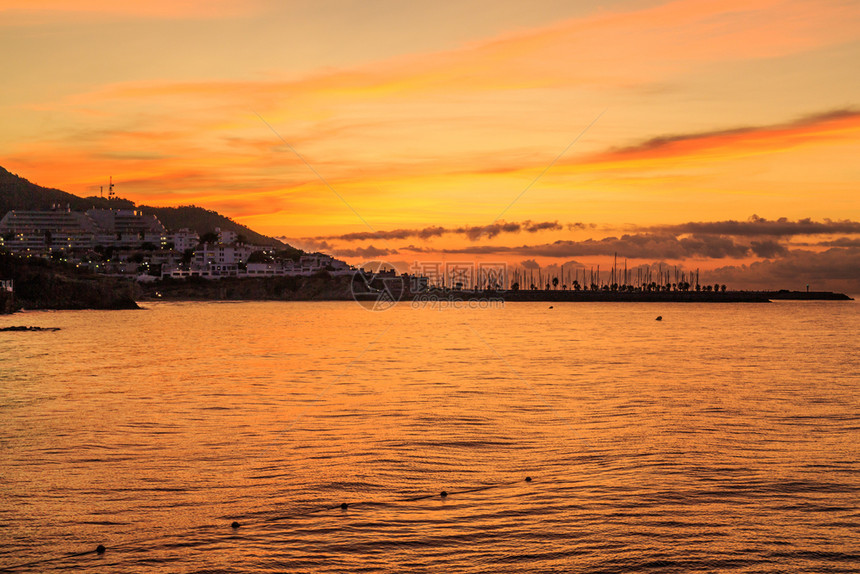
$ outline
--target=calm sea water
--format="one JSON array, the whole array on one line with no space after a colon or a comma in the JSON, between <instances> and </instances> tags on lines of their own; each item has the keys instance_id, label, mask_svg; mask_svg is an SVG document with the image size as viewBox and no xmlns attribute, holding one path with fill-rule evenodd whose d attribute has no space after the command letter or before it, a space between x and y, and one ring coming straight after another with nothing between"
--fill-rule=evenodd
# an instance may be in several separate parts
<instances>
[{"instance_id":1,"label":"calm sea water","mask_svg":"<svg viewBox=\"0 0 860 574\"><path fill-rule=\"evenodd\" d=\"M14 571L192 572L857 572L860 568L860 305L854 302L712 305L512 303L497 309L415 310L403 304L385 312L369 312L350 302L323 303L162 303L140 311L35 312L0 318L0 323L61 327L59 332L0 333L0 569L39 560Z\"/></svg>"}]
</instances>

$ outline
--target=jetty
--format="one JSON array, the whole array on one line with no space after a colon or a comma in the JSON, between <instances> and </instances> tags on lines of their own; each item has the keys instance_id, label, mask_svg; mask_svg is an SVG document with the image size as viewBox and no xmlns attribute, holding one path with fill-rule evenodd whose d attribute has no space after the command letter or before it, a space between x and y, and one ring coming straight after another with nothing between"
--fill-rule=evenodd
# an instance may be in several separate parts
<instances>
[{"instance_id":1,"label":"jetty","mask_svg":"<svg viewBox=\"0 0 860 574\"><path fill-rule=\"evenodd\" d=\"M852 301L852 298L842 293L793 291L784 290L774 291L662 291L564 290L535 290L480 291L433 289L423 294L411 294L416 298L426 297L451 301L472 301L494 299L509 302L642 302L665 303L767 303L778 300L817 301Z\"/></svg>"}]
</instances>

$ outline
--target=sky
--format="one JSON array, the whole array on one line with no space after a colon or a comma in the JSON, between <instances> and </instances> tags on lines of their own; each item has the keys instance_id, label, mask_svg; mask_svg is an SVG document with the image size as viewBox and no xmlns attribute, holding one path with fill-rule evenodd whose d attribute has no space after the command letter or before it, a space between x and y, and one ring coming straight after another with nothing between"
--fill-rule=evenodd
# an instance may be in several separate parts
<instances>
[{"instance_id":1,"label":"sky","mask_svg":"<svg viewBox=\"0 0 860 574\"><path fill-rule=\"evenodd\" d=\"M149 206L197 205L218 211L254 229L304 248L324 250L355 264L380 258L406 268L416 261L480 261L549 268L606 264L617 254L632 266L654 263L706 270L709 278L738 287L829 288L860 294L860 79L860 0L621 0L598 2L547 0L465 0L431 3L393 1L157 0L121 3L104 0L0 0L0 165L36 183L82 195L96 195L112 176L119 195Z\"/></svg>"}]
</instances>

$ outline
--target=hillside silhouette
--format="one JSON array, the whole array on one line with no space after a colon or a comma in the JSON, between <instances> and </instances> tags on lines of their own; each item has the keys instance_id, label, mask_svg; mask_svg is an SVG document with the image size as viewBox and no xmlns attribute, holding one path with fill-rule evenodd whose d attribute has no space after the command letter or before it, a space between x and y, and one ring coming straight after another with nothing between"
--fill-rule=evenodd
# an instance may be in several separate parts
<instances>
[{"instance_id":1,"label":"hillside silhouette","mask_svg":"<svg viewBox=\"0 0 860 574\"><path fill-rule=\"evenodd\" d=\"M258 233L215 211L192 205L175 207L136 206L134 202L121 198L87 197L83 198L58 189L42 187L27 180L0 167L0 219L10 210L48 210L56 205L76 211L85 211L92 208L137 209L147 214L155 215L167 229L174 231L183 228L192 229L202 236L214 232L215 228L232 231L242 236L247 243L270 246L282 249L291 247L281 241Z\"/></svg>"}]
</instances>

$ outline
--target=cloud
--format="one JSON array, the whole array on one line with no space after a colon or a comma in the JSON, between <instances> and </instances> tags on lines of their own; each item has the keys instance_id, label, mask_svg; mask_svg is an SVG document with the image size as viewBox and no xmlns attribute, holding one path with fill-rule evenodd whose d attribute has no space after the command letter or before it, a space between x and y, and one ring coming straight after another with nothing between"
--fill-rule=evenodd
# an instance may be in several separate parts
<instances>
[{"instance_id":1,"label":"cloud","mask_svg":"<svg viewBox=\"0 0 860 574\"><path fill-rule=\"evenodd\" d=\"M626 234L619 238L609 237L597 240L589 239L584 241L558 240L554 242L532 245L510 246L473 246L458 248L436 250L436 252L453 254L492 255L520 255L530 257L541 257L564 258L590 256L617 256L634 259L662 258L677 260L695 257L701 257L718 259L730 257L739 258L749 256L751 246L738 243L729 237L703 235L679 238L669 234L643 234ZM417 251L413 245L400 249L408 251ZM420 251L430 251L422 247Z\"/></svg>"},{"instance_id":2,"label":"cloud","mask_svg":"<svg viewBox=\"0 0 860 574\"><path fill-rule=\"evenodd\" d=\"M770 259L783 255L787 252L787 248L775 241L771 240L767 240L763 241L751 241L751 248L754 254L760 257Z\"/></svg>"},{"instance_id":3,"label":"cloud","mask_svg":"<svg viewBox=\"0 0 860 574\"><path fill-rule=\"evenodd\" d=\"M852 109L839 109L806 116L790 122L773 126L750 126L737 128L676 135L655 137L633 146L615 150L611 153L620 155L629 154L636 154L669 148L678 143L698 142L700 146L705 142L715 143L725 140L735 140L742 136L771 133L790 132L805 128L814 128L822 124L830 123L835 121L848 120L856 121L860 116L860 112Z\"/></svg>"},{"instance_id":4,"label":"cloud","mask_svg":"<svg viewBox=\"0 0 860 574\"><path fill-rule=\"evenodd\" d=\"M326 241L321 241L305 238L293 238L286 236L277 236L274 238L283 242L296 247L305 251L330 253L334 251L335 249L333 245Z\"/></svg>"},{"instance_id":5,"label":"cloud","mask_svg":"<svg viewBox=\"0 0 860 574\"><path fill-rule=\"evenodd\" d=\"M498 222L482 226L468 226L450 227L434 226L412 229L398 229L387 231L379 231L357 232L338 235L317 237L312 239L321 240L355 241L374 240L395 240L413 237L426 240L448 234L456 234L465 235L469 240L474 241L483 238L493 238L503 233L519 233L523 232L534 233L550 230L562 230L563 226L556 221L550 222L534 222L527 220L521 223L515 222ZM567 224L570 225L585 225L583 224Z\"/></svg>"},{"instance_id":6,"label":"cloud","mask_svg":"<svg viewBox=\"0 0 860 574\"><path fill-rule=\"evenodd\" d=\"M832 248L822 252L803 250L794 250L786 253L779 259L754 262L748 265L732 265L721 267L706 273L708 282L718 282L727 284L734 288L751 288L768 289L781 288L803 290L808 284L811 290L834 290L851 294L860 294L860 247L855 246L844 248Z\"/></svg>"},{"instance_id":7,"label":"cloud","mask_svg":"<svg viewBox=\"0 0 860 574\"><path fill-rule=\"evenodd\" d=\"M780 259L759 261L748 264L733 264L711 269L701 269L699 273L700 284L725 284L731 289L776 290L780 289L805 290L807 285L813 290L842 292L851 295L860 295L860 245L847 248L834 248L821 252L805 250L786 251ZM692 270L680 265L672 265L665 262L654 262L628 266L628 273L631 278L644 277L646 273L656 274L670 270L689 277ZM540 270L547 277L561 273L561 266L557 264L538 266L532 259L521 262L520 267L529 270ZM571 277L568 273L576 273L576 269L590 268L589 273L597 274L597 266L567 261L564 266L566 277ZM609 269L603 268L599 277L606 282L611 275Z\"/></svg>"},{"instance_id":8,"label":"cloud","mask_svg":"<svg viewBox=\"0 0 860 574\"><path fill-rule=\"evenodd\" d=\"M77 0L73 2L66 0L0 0L0 13L6 17L5 25L24 24L44 24L48 20L57 20L71 16L91 19L96 18L103 19L107 17L170 19L208 19L234 17L257 12L262 8L262 2L258 0L248 0L241 2L235 2L231 0L155 0L124 2L116 2L112 0Z\"/></svg>"},{"instance_id":9,"label":"cloud","mask_svg":"<svg viewBox=\"0 0 860 574\"><path fill-rule=\"evenodd\" d=\"M799 219L793 221L783 217L775 220L768 220L753 214L748 221L691 222L675 225L664 225L641 228L654 232L681 234L689 233L714 235L729 235L737 237L755 237L759 236L784 237L810 235L846 234L860 234L860 222L849 220L831 220L815 221L809 218Z\"/></svg>"},{"instance_id":10,"label":"cloud","mask_svg":"<svg viewBox=\"0 0 860 574\"><path fill-rule=\"evenodd\" d=\"M595 89L627 90L670 80L710 62L771 58L854 39L860 10L856 4L826 0L816 4L794 0L682 0L644 7L598 9L582 17L475 41L450 50L407 55L345 67L330 67L302 77L281 73L271 81L247 81L235 75L199 81L171 82L166 71L156 79L132 75L137 81L96 87L61 102L52 101L54 89L34 91L33 98L43 107L21 124L38 126L51 117L51 135L24 130L4 156L39 158L30 173L54 185L93 185L93 174L109 173L140 182L132 191L135 199L149 201L150 194L175 184L171 173L208 158L199 169L219 174L214 182L189 181L183 192L202 195L241 184L256 192L258 182L247 174L280 176L284 193L315 179L294 160L290 170L278 169L265 159L280 145L249 110L258 110L340 190L354 183L365 189L407 189L431 175L452 174L452 179L511 173L515 176L546 165L547 138L530 135L570 131L594 115L576 94ZM652 138L634 146L571 162L578 170L601 169L608 162L635 161L638 156L675 157L716 149L745 151L744 143L769 149L839 136L856 119L848 109L788 124L789 130L750 127ZM32 11L41 18L53 11L145 17L207 17L256 3L194 0L135 2L40 0L0 1L1 13ZM156 148L174 158L144 160L154 144L139 134L147 131L180 133L158 139ZM103 125L108 132L83 143L73 128L83 125ZM81 175L69 177L69 166L54 163L76 149L82 150L74 168ZM553 100L560 100L583 119L561 121ZM27 149L27 141L51 139L42 150ZM119 149L132 155L125 160L103 157ZM262 200L246 208L265 214L266 204ZM247 169L221 167L242 161ZM337 160L322 165L324 156Z\"/></svg>"},{"instance_id":11,"label":"cloud","mask_svg":"<svg viewBox=\"0 0 860 574\"><path fill-rule=\"evenodd\" d=\"M629 163L640 166L643 161L674 160L685 157L709 159L715 157L724 158L789 149L800 145L856 137L860 127L860 111L853 109L839 109L806 116L783 124L759 126L746 126L720 130L662 136L649 139L631 146L612 149L592 156L585 160L584 164L595 166L601 165L619 167Z\"/></svg>"},{"instance_id":12,"label":"cloud","mask_svg":"<svg viewBox=\"0 0 860 574\"><path fill-rule=\"evenodd\" d=\"M399 251L385 248L378 248L372 245L365 247L360 247L352 249L338 249L334 250L334 255L341 257L357 257L367 259L373 259L375 258L398 254Z\"/></svg>"},{"instance_id":13,"label":"cloud","mask_svg":"<svg viewBox=\"0 0 860 574\"><path fill-rule=\"evenodd\" d=\"M837 239L829 241L824 241L817 244L821 246L844 247L860 247L860 239L842 238Z\"/></svg>"},{"instance_id":14,"label":"cloud","mask_svg":"<svg viewBox=\"0 0 860 574\"><path fill-rule=\"evenodd\" d=\"M418 237L425 240L433 237L437 237L449 232L445 228L437 226L433 226L420 229L398 229L387 231L372 231L348 233L339 235L323 236L312 239L321 240L356 241L373 240L386 240L405 239L411 237Z\"/></svg>"},{"instance_id":15,"label":"cloud","mask_svg":"<svg viewBox=\"0 0 860 574\"><path fill-rule=\"evenodd\" d=\"M597 225L593 223L589 224L584 223L580 222L570 223L566 224L566 228L571 231L578 230L593 229L597 227Z\"/></svg>"}]
</instances>

